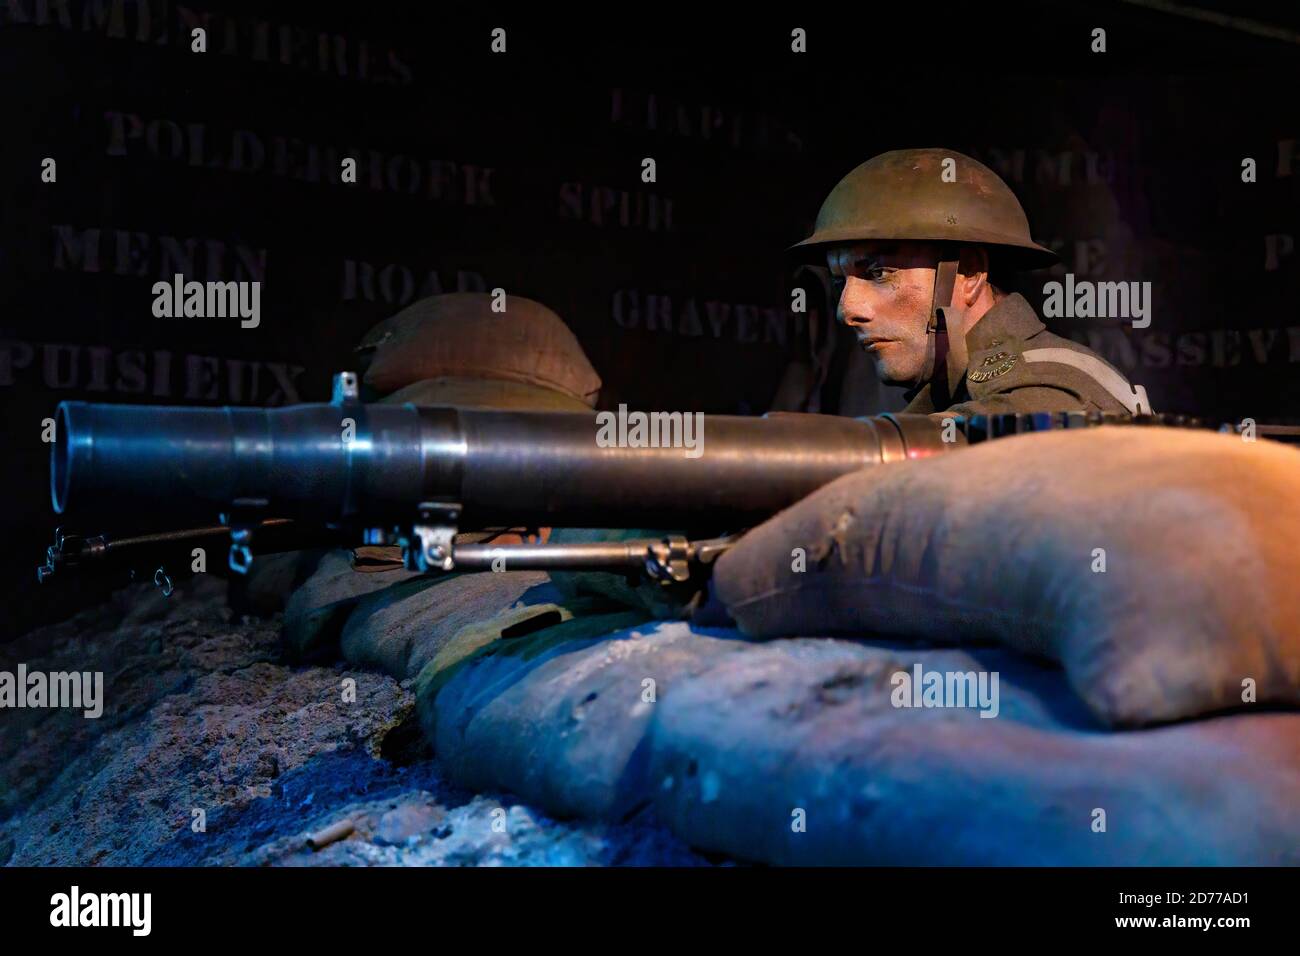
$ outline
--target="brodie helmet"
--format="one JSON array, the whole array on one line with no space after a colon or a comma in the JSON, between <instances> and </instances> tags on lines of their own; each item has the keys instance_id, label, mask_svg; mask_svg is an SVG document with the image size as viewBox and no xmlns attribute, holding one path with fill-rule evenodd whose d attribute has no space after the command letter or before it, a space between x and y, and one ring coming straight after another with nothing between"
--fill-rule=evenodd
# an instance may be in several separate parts
<instances>
[{"instance_id":1,"label":"brodie helmet","mask_svg":"<svg viewBox=\"0 0 1300 956\"><path fill-rule=\"evenodd\" d=\"M1026 216L1016 196L996 173L972 158L952 150L927 148L889 151L869 159L847 174L832 190L819 210L813 234L789 250L802 261L819 261L827 246L873 240L913 240L945 243L938 259L928 328L929 338L926 366L915 386L931 381L936 365L947 361L946 321L942 311L949 306L957 272L959 250L955 244L985 245L1000 265L1015 269L1034 269L1056 264L1058 255L1033 241Z\"/></svg>"}]
</instances>

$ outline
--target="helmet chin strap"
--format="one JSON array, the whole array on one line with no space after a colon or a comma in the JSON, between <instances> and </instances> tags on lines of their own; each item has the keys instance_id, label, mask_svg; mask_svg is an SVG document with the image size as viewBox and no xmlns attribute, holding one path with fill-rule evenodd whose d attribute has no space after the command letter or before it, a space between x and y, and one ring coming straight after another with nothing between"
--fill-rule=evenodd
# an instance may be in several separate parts
<instances>
[{"instance_id":1,"label":"helmet chin strap","mask_svg":"<svg viewBox=\"0 0 1300 956\"><path fill-rule=\"evenodd\" d=\"M945 310L950 308L959 264L959 259L940 259L937 265L927 328L926 358L922 372L912 387L919 389L929 382L934 407L941 408L951 404L951 398L961 377L962 369L954 369L949 347L948 324Z\"/></svg>"}]
</instances>

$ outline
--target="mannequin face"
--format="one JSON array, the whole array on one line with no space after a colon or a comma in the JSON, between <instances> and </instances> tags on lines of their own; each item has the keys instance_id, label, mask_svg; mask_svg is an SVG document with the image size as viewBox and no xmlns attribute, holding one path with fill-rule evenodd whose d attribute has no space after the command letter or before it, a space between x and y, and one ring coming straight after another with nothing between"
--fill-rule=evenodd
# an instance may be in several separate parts
<instances>
[{"instance_id":1,"label":"mannequin face","mask_svg":"<svg viewBox=\"0 0 1300 956\"><path fill-rule=\"evenodd\" d=\"M862 346L871 356L879 379L890 386L912 384L924 371L927 348L927 328L936 270L937 251L925 243L869 241L830 248L827 252L828 265L839 296L837 317L853 330Z\"/></svg>"}]
</instances>

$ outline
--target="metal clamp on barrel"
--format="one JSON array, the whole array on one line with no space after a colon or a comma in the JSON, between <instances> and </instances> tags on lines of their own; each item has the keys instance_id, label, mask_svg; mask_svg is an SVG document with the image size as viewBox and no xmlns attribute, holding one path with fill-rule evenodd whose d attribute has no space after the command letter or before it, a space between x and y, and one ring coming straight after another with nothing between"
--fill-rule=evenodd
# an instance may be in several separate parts
<instances>
[{"instance_id":1,"label":"metal clamp on barrel","mask_svg":"<svg viewBox=\"0 0 1300 956\"><path fill-rule=\"evenodd\" d=\"M268 503L266 499L240 498L233 502L228 512L220 516L221 523L230 527L231 546L229 551L228 564L231 570L238 574L245 575L250 572L253 562L253 529L263 522Z\"/></svg>"},{"instance_id":2,"label":"metal clamp on barrel","mask_svg":"<svg viewBox=\"0 0 1300 956\"><path fill-rule=\"evenodd\" d=\"M402 549L404 563L408 569L423 572L438 571L451 571L455 568L453 543L458 530L462 508L458 503L446 502L424 502L419 505L419 520L410 529L408 533L399 532L398 539Z\"/></svg>"},{"instance_id":3,"label":"metal clamp on barrel","mask_svg":"<svg viewBox=\"0 0 1300 956\"><path fill-rule=\"evenodd\" d=\"M359 380L357 374L352 371L343 371L335 374L332 380L332 393L331 404L338 405L354 405L360 403L360 395Z\"/></svg>"}]
</instances>

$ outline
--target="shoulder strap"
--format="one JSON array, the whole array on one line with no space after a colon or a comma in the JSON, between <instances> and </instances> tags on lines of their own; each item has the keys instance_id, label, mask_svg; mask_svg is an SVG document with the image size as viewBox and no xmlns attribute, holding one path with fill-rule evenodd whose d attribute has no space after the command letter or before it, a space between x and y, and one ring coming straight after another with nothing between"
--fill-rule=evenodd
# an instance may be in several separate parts
<instances>
[{"instance_id":1,"label":"shoulder strap","mask_svg":"<svg viewBox=\"0 0 1300 956\"><path fill-rule=\"evenodd\" d=\"M1150 414L1152 410L1144 386L1130 386L1125 378L1094 355L1065 348L1056 347L1027 350L1022 353L1022 358L1027 362L1052 362L1070 366L1090 377L1127 409L1130 414Z\"/></svg>"}]
</instances>

